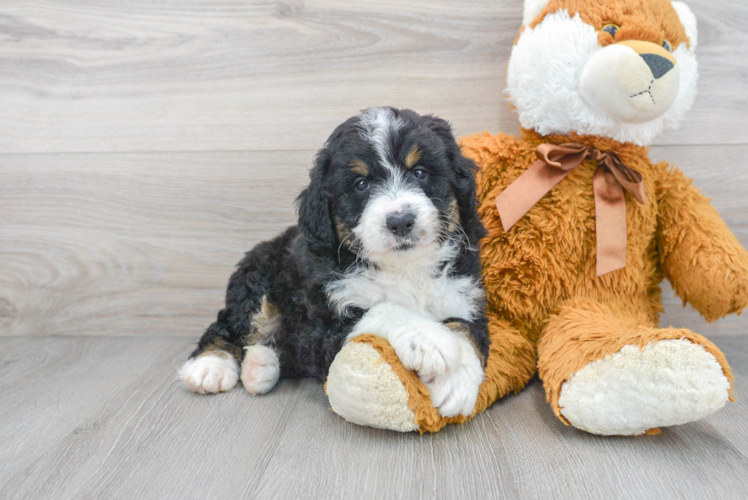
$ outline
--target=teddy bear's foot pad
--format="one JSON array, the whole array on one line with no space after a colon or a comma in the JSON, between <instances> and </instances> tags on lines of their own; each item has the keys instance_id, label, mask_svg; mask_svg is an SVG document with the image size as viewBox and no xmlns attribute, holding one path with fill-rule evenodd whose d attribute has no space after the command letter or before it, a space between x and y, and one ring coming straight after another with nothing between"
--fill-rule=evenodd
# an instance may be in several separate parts
<instances>
[{"instance_id":1,"label":"teddy bear's foot pad","mask_svg":"<svg viewBox=\"0 0 748 500\"><path fill-rule=\"evenodd\" d=\"M330 368L326 386L327 393L333 410L346 420L355 424L404 432L417 430L419 426L415 420L415 413L408 407L408 394L402 383L389 364L383 361L378 351L370 345L365 343L352 342L345 345L335 358Z\"/></svg>"},{"instance_id":2,"label":"teddy bear's foot pad","mask_svg":"<svg viewBox=\"0 0 748 500\"><path fill-rule=\"evenodd\" d=\"M727 401L730 384L716 358L701 346L684 339L653 341L642 348L632 345L625 346L619 351L602 359L591 362L564 382L558 402L562 415L575 427L595 434L608 435L640 435L652 428L683 424L703 418L722 408Z\"/></svg>"}]
</instances>

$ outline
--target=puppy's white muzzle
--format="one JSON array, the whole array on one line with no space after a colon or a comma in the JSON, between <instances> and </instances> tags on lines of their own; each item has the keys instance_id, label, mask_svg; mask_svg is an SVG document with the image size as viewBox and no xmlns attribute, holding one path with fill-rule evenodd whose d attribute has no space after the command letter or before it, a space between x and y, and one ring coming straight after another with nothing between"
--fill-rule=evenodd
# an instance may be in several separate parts
<instances>
[{"instance_id":1,"label":"puppy's white muzzle","mask_svg":"<svg viewBox=\"0 0 748 500\"><path fill-rule=\"evenodd\" d=\"M431 246L438 239L439 225L438 211L429 198L416 188L400 186L395 189L386 189L373 193L363 212L359 224L352 229L368 258L380 264L397 261L404 263L410 260L409 253L417 254Z\"/></svg>"},{"instance_id":2,"label":"puppy's white muzzle","mask_svg":"<svg viewBox=\"0 0 748 500\"><path fill-rule=\"evenodd\" d=\"M650 42L636 41L623 41L606 47L595 53L583 67L578 86L580 94L588 104L620 122L635 123L647 122L664 114L672 105L678 93L679 85L679 68L674 57L662 47Z\"/></svg>"}]
</instances>

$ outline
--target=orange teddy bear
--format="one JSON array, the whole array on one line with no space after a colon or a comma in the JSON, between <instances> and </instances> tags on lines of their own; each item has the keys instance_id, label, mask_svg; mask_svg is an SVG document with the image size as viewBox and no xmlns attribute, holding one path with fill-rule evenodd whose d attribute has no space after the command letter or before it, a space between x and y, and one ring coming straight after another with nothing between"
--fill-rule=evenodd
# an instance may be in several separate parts
<instances>
[{"instance_id":1,"label":"orange teddy bear","mask_svg":"<svg viewBox=\"0 0 748 500\"><path fill-rule=\"evenodd\" d=\"M666 276L679 296L699 310L709 322L748 306L748 254L706 199L677 168L650 162L647 146L656 135L678 126L695 97L697 69L694 53L697 42L696 19L684 3L659 0L525 0L524 22L508 67L508 93L523 126L522 137L484 134L462 138L463 153L479 165L478 186L480 213L490 234L481 243L491 336L490 354L475 413L482 411L498 398L522 389L538 370L554 413L564 422L592 433L607 435L637 435L700 419L720 409L730 397L732 374L723 353L705 338L684 328L659 328L658 315L662 311L659 283ZM404 369L387 343L374 336L362 336L347 345L332 365L327 386L334 411L357 423L400 430L436 431L448 423L463 422L469 417L442 418L430 404L427 390L414 374Z\"/></svg>"}]
</instances>

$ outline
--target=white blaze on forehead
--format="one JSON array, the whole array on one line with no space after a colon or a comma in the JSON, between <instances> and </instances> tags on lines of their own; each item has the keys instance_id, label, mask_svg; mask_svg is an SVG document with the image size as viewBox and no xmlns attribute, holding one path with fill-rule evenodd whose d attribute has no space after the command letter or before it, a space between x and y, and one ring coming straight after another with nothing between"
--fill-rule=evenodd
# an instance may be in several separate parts
<instances>
[{"instance_id":1,"label":"white blaze on forehead","mask_svg":"<svg viewBox=\"0 0 748 500\"><path fill-rule=\"evenodd\" d=\"M392 137L404 124L401 118L397 117L391 109L385 108L371 108L366 110L362 113L360 125L361 129L361 137L372 144L376 151L381 164L388 170L393 173L395 172L395 167L392 162L394 155L391 149Z\"/></svg>"},{"instance_id":2,"label":"white blaze on forehead","mask_svg":"<svg viewBox=\"0 0 748 500\"><path fill-rule=\"evenodd\" d=\"M369 198L358 223L353 230L367 258L381 265L392 264L404 264L413 259L418 252L399 252L395 249L401 244L391 233L386 224L387 217L393 214L409 212L415 216L415 223L410 236L411 242L422 250L434 243L438 236L439 224L438 211L431 201L420 188L407 181L408 171L395 165L393 147L395 136L404 125L404 121L388 108L371 108L361 113L360 130L361 138L371 144L376 152L379 162L388 173L384 182L373 183Z\"/></svg>"}]
</instances>

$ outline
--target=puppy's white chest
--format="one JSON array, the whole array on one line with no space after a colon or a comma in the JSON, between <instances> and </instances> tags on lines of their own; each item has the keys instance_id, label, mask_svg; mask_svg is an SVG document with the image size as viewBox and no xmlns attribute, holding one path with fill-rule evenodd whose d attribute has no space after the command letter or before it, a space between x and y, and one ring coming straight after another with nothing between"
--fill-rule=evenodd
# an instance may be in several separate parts
<instances>
[{"instance_id":1,"label":"puppy's white chest","mask_svg":"<svg viewBox=\"0 0 748 500\"><path fill-rule=\"evenodd\" d=\"M343 315L347 308L356 307L367 310L381 303L390 303L398 305L415 313L441 321L450 318L474 319L479 311L482 295L482 289L468 277L449 277L446 273L434 274L431 269L422 269L408 272L368 269L340 279L327 287L330 305Z\"/></svg>"}]
</instances>

